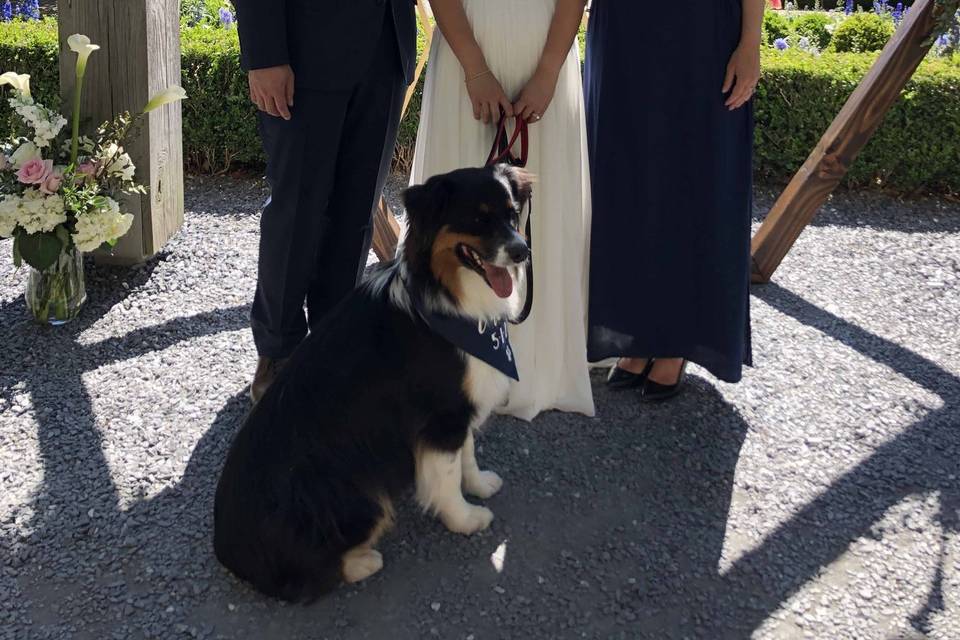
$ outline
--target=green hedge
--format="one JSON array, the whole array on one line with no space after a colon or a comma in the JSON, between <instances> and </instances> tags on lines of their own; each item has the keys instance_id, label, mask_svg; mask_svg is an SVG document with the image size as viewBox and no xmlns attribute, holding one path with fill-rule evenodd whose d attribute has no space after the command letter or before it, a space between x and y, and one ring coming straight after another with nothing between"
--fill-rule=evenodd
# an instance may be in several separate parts
<instances>
[{"instance_id":1,"label":"green hedge","mask_svg":"<svg viewBox=\"0 0 960 640\"><path fill-rule=\"evenodd\" d=\"M902 194L917 191L960 192L960 56L949 59L928 59L908 85L903 96L847 176L846 183L852 186L879 186ZM756 163L758 180L783 183L796 171L878 54L824 54L818 58L793 49L783 52L764 49L764 76L756 101ZM246 80L238 65L238 45L235 31L198 27L183 30L183 84L190 97L184 104L184 153L191 171L217 172L241 165L261 166L263 157L256 129L255 112L248 99ZM33 74L36 97L49 102L56 96L57 52L55 23L49 22L30 24L0 24L0 71L15 70ZM410 159L417 130L419 91L401 128L397 159L402 164ZM10 116L6 101L0 101L0 119Z\"/></svg>"}]
</instances>

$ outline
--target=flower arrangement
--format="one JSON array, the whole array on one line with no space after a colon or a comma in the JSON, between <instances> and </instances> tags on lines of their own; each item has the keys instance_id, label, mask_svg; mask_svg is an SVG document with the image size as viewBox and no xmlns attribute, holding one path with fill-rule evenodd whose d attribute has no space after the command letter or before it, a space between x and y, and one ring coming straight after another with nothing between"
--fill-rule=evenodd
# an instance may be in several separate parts
<instances>
[{"instance_id":1,"label":"flower arrangement","mask_svg":"<svg viewBox=\"0 0 960 640\"><path fill-rule=\"evenodd\" d=\"M122 211L118 199L124 194L141 194L147 191L135 181L135 166L122 145L144 115L162 106L186 98L184 91L175 85L153 97L139 114L123 113L99 126L90 136L80 136L81 97L88 58L100 48L83 35L73 35L68 40L69 48L77 54L75 90L72 107L72 126L67 136L67 120L59 113L35 101L30 93L30 76L9 72L0 75L0 85L10 85L13 90L8 100L15 114L13 134L0 144L0 237L13 238L13 261L18 268L25 262L32 268L26 297L29 308L38 322L60 324L75 317L84 299L81 254L100 248L110 248L130 229L134 216Z\"/></svg>"}]
</instances>

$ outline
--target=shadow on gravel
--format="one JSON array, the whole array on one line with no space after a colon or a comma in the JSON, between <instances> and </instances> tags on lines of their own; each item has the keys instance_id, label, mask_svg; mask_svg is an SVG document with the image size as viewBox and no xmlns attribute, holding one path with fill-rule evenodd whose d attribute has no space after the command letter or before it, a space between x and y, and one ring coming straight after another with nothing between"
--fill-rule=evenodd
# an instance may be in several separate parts
<instances>
[{"instance_id":1,"label":"shadow on gravel","mask_svg":"<svg viewBox=\"0 0 960 640\"><path fill-rule=\"evenodd\" d=\"M846 551L852 542L864 536L879 538L884 534L874 526L890 508L914 494L935 494L939 496L942 533L941 564L931 586L926 606L911 619L915 627L922 631L934 615L943 610L942 576L946 560L946 539L949 533L960 531L960 482L960 438L956 432L960 415L960 379L925 357L861 328L818 307L779 285L770 284L755 288L753 293L765 303L891 369L942 398L943 406L927 415L893 440L877 448L874 454L835 482L819 497L807 505L757 547L735 563L724 576L724 587L738 602L751 601L758 605L744 621L753 630L793 594Z\"/></svg>"},{"instance_id":2,"label":"shadow on gravel","mask_svg":"<svg viewBox=\"0 0 960 640\"><path fill-rule=\"evenodd\" d=\"M88 305L77 320L61 328L39 327L31 322L20 298L0 307L0 344L16 346L4 354L5 364L0 370L0 408L17 407L13 398L19 393L29 394L37 425L37 440L43 467L43 483L28 510L32 513L30 542L19 549L18 565L31 561L30 554L41 548L101 548L115 543L121 524L119 500L103 450L91 397L82 380L83 374L109 364L165 348L195 337L247 327L248 308L238 307L177 319L161 325L134 330L124 336L89 345L79 344L78 337L113 307L144 284L165 256L161 255L135 269L96 265L89 259L86 264ZM80 582L91 579L104 568L76 566L67 568L67 576ZM110 513L102 513L104 505L113 505ZM96 504L94 515L88 512Z\"/></svg>"}]
</instances>

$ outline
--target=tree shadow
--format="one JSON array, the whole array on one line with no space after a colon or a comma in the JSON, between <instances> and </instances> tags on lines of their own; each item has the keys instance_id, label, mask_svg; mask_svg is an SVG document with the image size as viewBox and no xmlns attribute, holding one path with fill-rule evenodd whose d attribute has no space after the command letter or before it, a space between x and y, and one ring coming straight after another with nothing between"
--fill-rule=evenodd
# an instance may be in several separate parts
<instances>
[{"instance_id":1,"label":"tree shadow","mask_svg":"<svg viewBox=\"0 0 960 640\"><path fill-rule=\"evenodd\" d=\"M68 548L88 551L112 547L128 530L130 522L120 508L120 499L104 453L101 435L93 406L95 390L86 389L82 375L113 363L163 349L192 338L248 327L247 307L242 306L205 313L131 331L125 335L85 345L77 339L111 309L145 284L165 255L161 255L135 269L96 265L89 259L86 264L88 301L80 316L70 324L57 328L38 326L21 310L22 300L0 308L0 320L5 344L14 345L4 356L10 363L0 375L0 407L15 407L14 396L29 394L29 407L36 424L36 439L44 478L31 502L22 508L29 514L28 539L8 543L17 556L17 565L27 564L35 554L47 555L49 549ZM64 577L81 584L117 567L73 566L59 568Z\"/></svg>"},{"instance_id":2,"label":"tree shadow","mask_svg":"<svg viewBox=\"0 0 960 640\"><path fill-rule=\"evenodd\" d=\"M732 603L750 602L750 608L738 612L734 621L729 614L716 619L718 630L737 622L752 631L825 567L837 560L857 538L873 535L872 528L893 507L909 496L937 492L945 513L960 504L960 486L952 479L960 470L960 439L956 438L957 408L960 403L960 380L938 364L828 312L774 283L755 289L755 295L774 308L827 335L940 396L945 406L926 415L839 479L766 538L762 544L736 561L723 578L720 589L705 594L707 600L724 599ZM941 587L933 583L927 605L915 620L923 621L939 608ZM941 517L941 527L957 528L956 518Z\"/></svg>"}]
</instances>

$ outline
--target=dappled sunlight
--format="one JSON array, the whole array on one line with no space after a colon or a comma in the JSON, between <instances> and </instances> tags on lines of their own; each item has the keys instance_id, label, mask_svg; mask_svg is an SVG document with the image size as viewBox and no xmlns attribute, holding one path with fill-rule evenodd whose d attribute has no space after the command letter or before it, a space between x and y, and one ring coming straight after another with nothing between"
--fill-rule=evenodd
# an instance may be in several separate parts
<instances>
[{"instance_id":1,"label":"dappled sunlight","mask_svg":"<svg viewBox=\"0 0 960 640\"><path fill-rule=\"evenodd\" d=\"M491 563L494 569L498 574L503 572L506 559L507 549L507 540L503 540L490 557Z\"/></svg>"}]
</instances>

